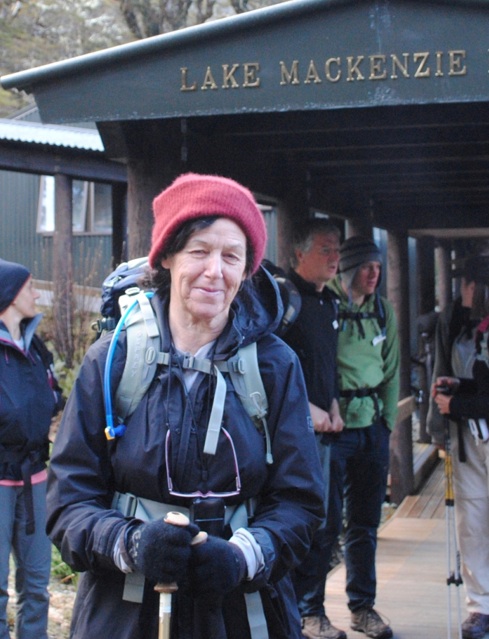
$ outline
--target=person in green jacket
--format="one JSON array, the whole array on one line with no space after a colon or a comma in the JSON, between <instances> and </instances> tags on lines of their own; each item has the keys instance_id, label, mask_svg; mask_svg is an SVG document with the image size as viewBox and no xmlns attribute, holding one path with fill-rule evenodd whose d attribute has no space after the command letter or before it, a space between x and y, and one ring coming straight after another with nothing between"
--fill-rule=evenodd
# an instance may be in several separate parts
<instances>
[{"instance_id":1,"label":"person in green jacket","mask_svg":"<svg viewBox=\"0 0 489 639\"><path fill-rule=\"evenodd\" d=\"M388 639L393 636L390 626L384 622L374 608L376 593L376 578L375 561L378 529L386 489L389 461L389 436L395 425L399 388L399 351L397 327L393 308L389 302L378 294L377 288L381 279L382 263L381 251L370 238L356 236L348 239L340 247L339 275L330 285L340 299L337 366L340 394L340 412L346 427L331 438L330 486L326 527L327 551L330 555L342 530L345 512L345 541L346 589L351 617L351 628L375 639Z\"/></svg>"}]
</instances>

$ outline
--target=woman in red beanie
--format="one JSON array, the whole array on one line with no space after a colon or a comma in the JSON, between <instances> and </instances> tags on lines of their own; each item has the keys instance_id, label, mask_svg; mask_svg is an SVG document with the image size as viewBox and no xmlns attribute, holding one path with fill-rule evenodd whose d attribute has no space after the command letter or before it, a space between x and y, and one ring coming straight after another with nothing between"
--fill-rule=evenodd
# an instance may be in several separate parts
<instances>
[{"instance_id":1,"label":"woman in red beanie","mask_svg":"<svg viewBox=\"0 0 489 639\"><path fill-rule=\"evenodd\" d=\"M247 639L259 637L300 639L301 630L289 573L304 557L323 514L322 482L301 368L294 353L273 333L281 318L281 303L272 279L260 266L267 240L264 219L251 193L235 181L218 176L183 174L153 202L155 220L150 251L152 306L158 322L163 360L151 385L129 420L124 435L107 443L103 432L104 410L102 383L109 338L100 340L90 348L66 408L52 456L48 500L48 532L69 565L82 572L72 622L72 639L103 636L108 632L120 639L155 639L158 635L158 596L153 587L157 582L176 582L178 589L172 600L171 639ZM242 348L254 342L269 406L267 422L270 445L244 408L225 363ZM116 389L125 362L126 340L122 330L114 358L112 382ZM178 528L164 521L164 513L175 510L189 514L191 525ZM205 544L191 545L200 528L209 533Z\"/></svg>"},{"instance_id":2,"label":"woman in red beanie","mask_svg":"<svg viewBox=\"0 0 489 639\"><path fill-rule=\"evenodd\" d=\"M34 287L29 269L20 264L0 259L0 521L0 639L10 638L7 620L9 560L11 552L15 560L15 584L17 595L17 608L15 635L18 639L47 639L49 597L48 590L51 562L51 545L45 532L46 516L46 464L49 454L49 431L52 417L62 406L61 392L53 375L52 356L35 332L42 316L36 312L36 304L39 294Z\"/></svg>"}]
</instances>

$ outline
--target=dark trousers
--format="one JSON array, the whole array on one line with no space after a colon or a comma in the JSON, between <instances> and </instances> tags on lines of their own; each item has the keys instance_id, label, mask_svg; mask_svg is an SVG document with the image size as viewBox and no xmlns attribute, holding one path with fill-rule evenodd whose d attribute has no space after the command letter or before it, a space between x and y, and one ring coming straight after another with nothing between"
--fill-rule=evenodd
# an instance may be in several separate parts
<instances>
[{"instance_id":1,"label":"dark trousers","mask_svg":"<svg viewBox=\"0 0 489 639\"><path fill-rule=\"evenodd\" d=\"M325 532L326 520L323 520L320 527L315 533L310 550L304 561L296 568L293 574L293 583L300 616L316 615L324 614L324 594L329 561L324 551L325 543ZM325 494L325 512L327 514L329 498L330 458L329 436L325 438L321 435L316 435L316 443L322 468Z\"/></svg>"},{"instance_id":2,"label":"dark trousers","mask_svg":"<svg viewBox=\"0 0 489 639\"><path fill-rule=\"evenodd\" d=\"M374 605L376 593L376 582L375 559L377 543L377 530L380 523L383 502L385 498L389 461L389 430L385 425L378 423L365 428L347 429L331 438L330 455L329 499L326 526L318 531L314 546L317 558L318 547L322 548L321 558L316 565L316 569L307 575L307 583L302 582L303 587L299 604L301 616L324 614L324 587L326 572L330 564L333 550L344 525L345 539L346 590L348 598L348 605L351 611Z\"/></svg>"}]
</instances>

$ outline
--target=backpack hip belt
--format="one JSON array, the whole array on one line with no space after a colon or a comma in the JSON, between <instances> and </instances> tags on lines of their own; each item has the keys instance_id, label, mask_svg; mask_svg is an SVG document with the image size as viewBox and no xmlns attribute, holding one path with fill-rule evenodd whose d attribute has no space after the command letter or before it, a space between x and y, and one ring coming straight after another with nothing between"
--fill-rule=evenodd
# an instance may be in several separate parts
<instances>
[{"instance_id":1,"label":"backpack hip belt","mask_svg":"<svg viewBox=\"0 0 489 639\"><path fill-rule=\"evenodd\" d=\"M126 517L135 517L144 521L152 521L160 518L164 518L170 511L177 511L182 513L190 518L190 508L178 505L159 502L137 496L131 493L123 493L116 491L113 498L111 507L120 512ZM225 525L230 526L233 531L240 527L247 527L254 516L256 510L257 502L257 498L249 498L241 503L227 506L225 508Z\"/></svg>"},{"instance_id":2,"label":"backpack hip belt","mask_svg":"<svg viewBox=\"0 0 489 639\"><path fill-rule=\"evenodd\" d=\"M340 397L349 399L358 398L371 397L378 394L379 390L380 390L380 386L373 388L365 388L342 390L340 392Z\"/></svg>"},{"instance_id":3,"label":"backpack hip belt","mask_svg":"<svg viewBox=\"0 0 489 639\"><path fill-rule=\"evenodd\" d=\"M379 402L378 397L378 393L380 389L380 386L373 388L364 388L344 390L339 392L340 398L343 398L347 399L348 403L354 398L361 398L370 397L374 405L375 413L375 417L376 421L380 421L381 417Z\"/></svg>"},{"instance_id":4,"label":"backpack hip belt","mask_svg":"<svg viewBox=\"0 0 489 639\"><path fill-rule=\"evenodd\" d=\"M125 517L134 517L146 522L164 518L170 511L177 511L191 518L191 511L189 507L184 507L179 505L164 503L140 497L130 493L123 493L116 491L111 504L112 509L119 511ZM247 528L254 515L257 504L257 498L250 498L240 504L225 506L225 525L230 527L233 532L239 528ZM123 600L139 603L143 602L144 576L138 572L126 573L123 595Z\"/></svg>"}]
</instances>

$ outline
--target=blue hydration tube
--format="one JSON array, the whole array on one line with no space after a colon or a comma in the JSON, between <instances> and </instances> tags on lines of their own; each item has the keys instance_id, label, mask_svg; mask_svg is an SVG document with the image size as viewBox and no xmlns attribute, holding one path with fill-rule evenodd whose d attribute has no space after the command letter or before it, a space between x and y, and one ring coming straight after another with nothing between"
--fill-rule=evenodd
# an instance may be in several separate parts
<instances>
[{"instance_id":1,"label":"blue hydration tube","mask_svg":"<svg viewBox=\"0 0 489 639\"><path fill-rule=\"evenodd\" d=\"M126 428L124 422L114 427L114 418L110 382L113 357L117 344L119 335L125 324L130 314L139 302L137 296L129 306L119 320L114 330L107 354L106 363L104 374L104 400L106 420L106 424L105 433L108 440L124 435ZM145 293L149 300L155 293L151 291Z\"/></svg>"}]
</instances>

